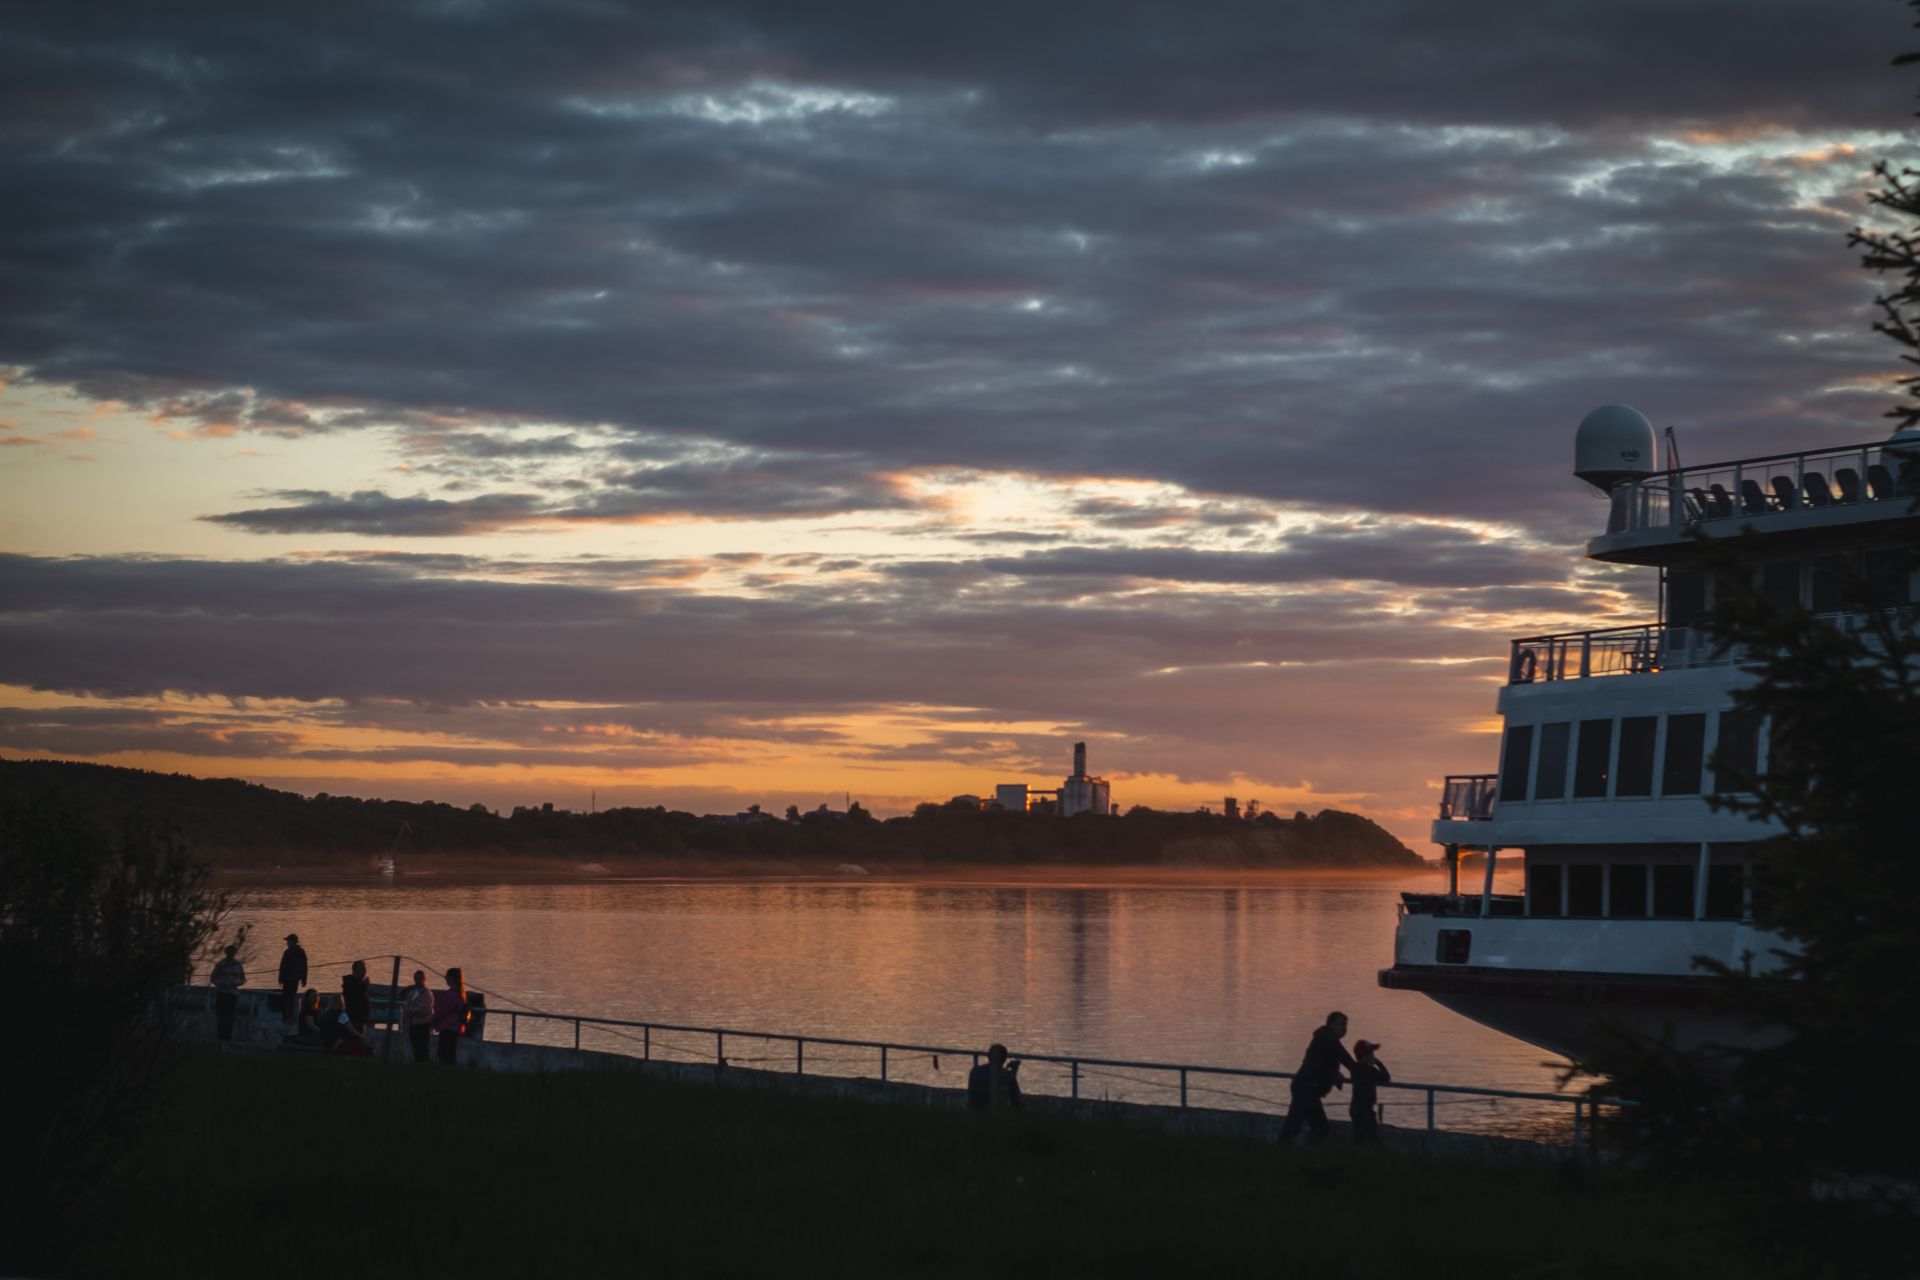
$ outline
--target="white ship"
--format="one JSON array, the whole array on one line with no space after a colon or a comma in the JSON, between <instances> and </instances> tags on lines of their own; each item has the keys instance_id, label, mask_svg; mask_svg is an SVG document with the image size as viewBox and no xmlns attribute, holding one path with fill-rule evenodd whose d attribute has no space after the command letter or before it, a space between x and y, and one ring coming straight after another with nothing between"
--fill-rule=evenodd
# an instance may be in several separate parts
<instances>
[{"instance_id":1,"label":"white ship","mask_svg":"<svg viewBox=\"0 0 1920 1280\"><path fill-rule=\"evenodd\" d=\"M1503 725L1498 773L1448 776L1432 838L1446 855L1446 892L1403 895L1392 967L1379 973L1383 987L1421 992L1458 1013L1554 1052L1574 1056L1604 1048L1615 1027L1670 1037L1679 1049L1749 1041L1762 1032L1713 1009L1710 982L1692 963L1695 955L1768 969L1783 941L1755 926L1749 882L1753 843L1772 831L1743 813L1711 810L1703 797L1723 788L1713 772L1715 755L1749 772L1765 769L1767 726L1732 708L1731 691L1749 676L1737 653L1719 655L1698 627L1713 590L1694 531L1727 543L1767 595L1852 626L1842 600L1842 581L1862 574L1882 604L1902 607L1920 598L1911 551L1920 483L1920 433L1903 432L1888 441L1657 471L1654 428L1633 408L1609 404L1588 415L1577 432L1575 473L1610 495L1609 525L1586 549L1593 560L1648 567L1658 573L1658 619L1642 625L1515 639L1498 705ZM1524 872L1523 893L1495 893L1495 874L1517 865ZM1484 855L1462 884L1462 858Z\"/></svg>"}]
</instances>

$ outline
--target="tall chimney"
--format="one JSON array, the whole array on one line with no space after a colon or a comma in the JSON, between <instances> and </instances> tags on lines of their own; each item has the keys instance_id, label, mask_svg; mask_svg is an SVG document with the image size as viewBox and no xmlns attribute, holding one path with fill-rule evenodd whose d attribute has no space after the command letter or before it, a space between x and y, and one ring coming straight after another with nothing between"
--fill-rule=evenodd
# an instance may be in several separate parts
<instances>
[{"instance_id":1,"label":"tall chimney","mask_svg":"<svg viewBox=\"0 0 1920 1280\"><path fill-rule=\"evenodd\" d=\"M1086 745L1083 741L1074 745L1074 768L1073 772L1075 777L1082 777L1086 775Z\"/></svg>"}]
</instances>

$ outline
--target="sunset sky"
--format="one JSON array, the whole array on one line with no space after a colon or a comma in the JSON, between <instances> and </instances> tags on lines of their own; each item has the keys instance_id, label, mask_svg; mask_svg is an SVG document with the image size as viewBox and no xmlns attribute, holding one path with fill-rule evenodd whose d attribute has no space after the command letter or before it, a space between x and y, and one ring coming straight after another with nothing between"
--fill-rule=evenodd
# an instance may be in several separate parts
<instances>
[{"instance_id":1,"label":"sunset sky","mask_svg":"<svg viewBox=\"0 0 1920 1280\"><path fill-rule=\"evenodd\" d=\"M1918 39L1892 0L1279 5L444 4L15 6L0 27L0 751L259 780L290 789L508 805L662 804L703 811L855 799L884 814L1011 780L1056 786L1081 738L1121 803L1190 808L1230 793L1279 810L1357 809L1422 849L1442 774L1493 769L1493 700L1512 635L1646 620L1653 582L1579 560L1605 506L1570 475L1573 426L1595 404L1621 400L1678 429L1687 462L1879 438L1898 362L1870 329L1873 282L1846 247L1878 159L1910 160L1915 75L1887 63Z\"/></svg>"}]
</instances>

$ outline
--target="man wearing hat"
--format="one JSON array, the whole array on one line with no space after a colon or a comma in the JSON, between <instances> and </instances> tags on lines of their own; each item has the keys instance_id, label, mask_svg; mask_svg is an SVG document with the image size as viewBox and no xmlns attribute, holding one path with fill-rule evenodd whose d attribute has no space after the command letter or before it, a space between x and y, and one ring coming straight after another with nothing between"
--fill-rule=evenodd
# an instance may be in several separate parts
<instances>
[{"instance_id":1,"label":"man wearing hat","mask_svg":"<svg viewBox=\"0 0 1920 1280\"><path fill-rule=\"evenodd\" d=\"M297 1015L299 989L307 981L308 969L307 955L300 945L298 935L291 933L286 936L286 948L280 960L278 974L282 995L282 1010L283 1022L292 1023Z\"/></svg>"},{"instance_id":2,"label":"man wearing hat","mask_svg":"<svg viewBox=\"0 0 1920 1280\"><path fill-rule=\"evenodd\" d=\"M1354 1046L1355 1062L1350 1072L1352 1090L1350 1095L1349 1116L1355 1143L1380 1145L1382 1141L1377 1114L1377 1091L1379 1085L1390 1081L1391 1077L1386 1067L1376 1056L1381 1044L1361 1039Z\"/></svg>"}]
</instances>

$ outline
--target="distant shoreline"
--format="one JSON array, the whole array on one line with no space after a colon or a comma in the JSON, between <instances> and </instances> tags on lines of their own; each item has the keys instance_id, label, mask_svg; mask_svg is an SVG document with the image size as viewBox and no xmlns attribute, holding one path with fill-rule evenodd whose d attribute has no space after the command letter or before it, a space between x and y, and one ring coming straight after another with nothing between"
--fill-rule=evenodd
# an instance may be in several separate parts
<instances>
[{"instance_id":1,"label":"distant shoreline","mask_svg":"<svg viewBox=\"0 0 1920 1280\"><path fill-rule=\"evenodd\" d=\"M1419 869L1425 861L1369 818L1336 810L1252 818L1136 807L1121 815L1020 812L959 802L921 804L910 816L879 819L854 804L844 811L699 815L658 807L622 807L583 813L543 806L499 813L481 806L286 792L236 779L210 779L64 761L0 761L0 803L38 821L79 821L128 838L176 838L212 866L269 876L287 873L350 879L374 872L376 860L391 856L405 872L512 873L570 880L599 866L644 875L837 875L846 865L897 876L957 867L1058 868L1072 876L1090 868L1222 872L1280 869Z\"/></svg>"},{"instance_id":2,"label":"distant shoreline","mask_svg":"<svg viewBox=\"0 0 1920 1280\"><path fill-rule=\"evenodd\" d=\"M1389 867L1301 866L1273 867L1148 866L1120 863L1017 865L947 863L914 867L862 866L860 872L843 872L816 862L702 864L691 860L621 859L600 864L600 871L542 858L484 858L476 862L449 856L402 869L393 877L331 865L270 867L234 866L214 868L211 881L219 888L236 889L348 885L365 887L430 888L441 885L644 884L675 885L792 885L830 887L1189 888L1238 888L1318 878L1398 880L1432 871L1431 867Z\"/></svg>"}]
</instances>

